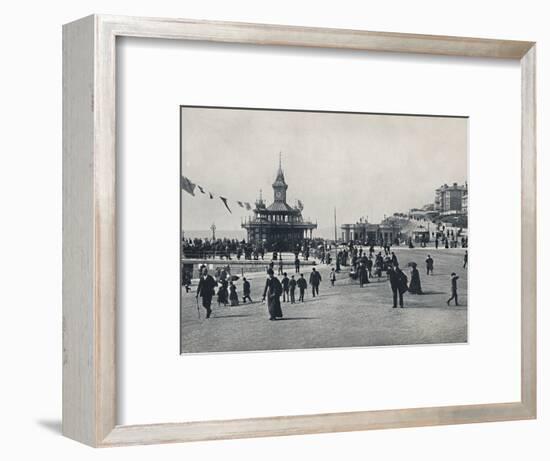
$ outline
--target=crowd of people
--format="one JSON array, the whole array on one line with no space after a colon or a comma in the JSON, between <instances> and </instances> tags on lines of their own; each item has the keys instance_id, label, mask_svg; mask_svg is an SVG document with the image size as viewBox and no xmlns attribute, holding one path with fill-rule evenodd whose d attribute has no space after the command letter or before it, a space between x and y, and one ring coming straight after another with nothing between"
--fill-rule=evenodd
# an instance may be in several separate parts
<instances>
[{"instance_id":1,"label":"crowd of people","mask_svg":"<svg viewBox=\"0 0 550 461\"><path fill-rule=\"evenodd\" d=\"M230 260L234 258L238 260L242 258L248 260L263 260L266 252L265 246L261 244L257 245L248 243L244 240L230 239L226 238L220 239L197 238L191 239L182 238L182 257L190 259L212 259L217 258Z\"/></svg>"},{"instance_id":2,"label":"crowd of people","mask_svg":"<svg viewBox=\"0 0 550 461\"><path fill-rule=\"evenodd\" d=\"M212 311L212 299L217 296L217 306L239 306L239 298L236 283L239 277L231 274L225 267L212 276L205 265L201 265L200 274L196 295L198 307L198 298L202 297L202 304L206 312L206 318L210 318ZM296 304L296 290L298 290L298 302L303 303L308 285L303 273L288 276L285 271L281 280L276 277L273 269L268 267L267 278L262 297L262 302L267 301L271 321L282 317L281 302L288 302L292 304ZM321 274L313 267L309 279L312 297L319 296L319 286L322 280ZM242 300L243 304L248 302L253 303L251 296L251 284L247 277L242 277ZM331 276L331 284L335 283Z\"/></svg>"},{"instance_id":3,"label":"crowd of people","mask_svg":"<svg viewBox=\"0 0 550 461\"><path fill-rule=\"evenodd\" d=\"M221 239L198 238L190 239L182 238L182 246L181 244L182 257L186 259L201 259L242 260L264 260L269 257L266 253L273 252L272 260L277 260L278 246L273 244L269 245L250 243L243 240L225 238ZM323 239L306 239L302 244L298 244L291 248L297 259L299 254L302 254L304 260L309 260L311 251L314 250L317 257L324 262L325 258L330 258L330 245L324 243ZM288 249L288 245L283 245L284 249Z\"/></svg>"},{"instance_id":4,"label":"crowd of people","mask_svg":"<svg viewBox=\"0 0 550 461\"><path fill-rule=\"evenodd\" d=\"M349 276L352 281L357 281L361 288L375 279L379 281L388 281L392 293L393 307L404 307L403 295L408 292L413 295L423 295L420 272L417 263L412 261L406 264L410 269L409 278L401 268L397 256L390 246L385 245L376 253L374 246L363 248L350 244L341 250L336 249L336 267L332 266L329 275L330 285L334 286L337 280L337 274L342 271L341 266L350 265ZM295 254L295 274L289 274L284 268L282 253L273 252L271 261L267 267L267 274L261 302L267 301L270 321L283 317L281 303L303 303L309 285L312 298L319 296L319 289L322 279L320 272L313 266L307 280L300 270L299 250ZM208 273L207 267L203 263L199 270L200 274L196 297L200 297L208 319L211 314L212 299L217 296L217 306L236 306L240 303L254 302L251 297L251 282L246 278L242 277L242 296L239 295L236 283L240 276L231 274L230 264L216 268L213 276ZM447 301L448 306L453 300L458 307L458 276L452 271L450 282L451 297ZM329 247L316 246L314 251L320 262L330 265L331 261ZM434 276L434 259L429 253L425 260L426 276ZM463 268L467 268L468 254L466 249L463 261ZM276 263L278 272L276 277L275 272Z\"/></svg>"}]
</instances>

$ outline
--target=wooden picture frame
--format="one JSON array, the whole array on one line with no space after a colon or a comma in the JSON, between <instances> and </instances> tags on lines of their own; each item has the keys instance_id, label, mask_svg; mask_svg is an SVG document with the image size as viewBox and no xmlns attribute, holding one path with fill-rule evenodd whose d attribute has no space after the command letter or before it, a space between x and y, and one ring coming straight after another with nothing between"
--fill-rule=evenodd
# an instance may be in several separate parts
<instances>
[{"instance_id":1,"label":"wooden picture frame","mask_svg":"<svg viewBox=\"0 0 550 461\"><path fill-rule=\"evenodd\" d=\"M536 156L535 43L531 42L269 25L93 15L63 26L63 435L95 447L268 436L512 420L533 419L536 415ZM521 400L517 402L291 416L268 417L232 420L125 426L117 425L116 348L116 172L115 42L119 36L309 47L332 48L441 55L513 59L521 62L522 133L521 148L522 164L521 287Z\"/></svg>"}]
</instances>

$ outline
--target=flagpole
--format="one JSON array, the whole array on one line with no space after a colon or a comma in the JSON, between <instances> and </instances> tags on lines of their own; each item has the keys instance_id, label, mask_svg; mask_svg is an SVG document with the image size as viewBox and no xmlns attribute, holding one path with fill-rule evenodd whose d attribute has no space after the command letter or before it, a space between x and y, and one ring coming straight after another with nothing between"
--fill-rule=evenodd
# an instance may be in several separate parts
<instances>
[{"instance_id":1,"label":"flagpole","mask_svg":"<svg viewBox=\"0 0 550 461\"><path fill-rule=\"evenodd\" d=\"M337 237L337 232L336 215L336 207L334 207L334 229L335 243L336 245Z\"/></svg>"}]
</instances>

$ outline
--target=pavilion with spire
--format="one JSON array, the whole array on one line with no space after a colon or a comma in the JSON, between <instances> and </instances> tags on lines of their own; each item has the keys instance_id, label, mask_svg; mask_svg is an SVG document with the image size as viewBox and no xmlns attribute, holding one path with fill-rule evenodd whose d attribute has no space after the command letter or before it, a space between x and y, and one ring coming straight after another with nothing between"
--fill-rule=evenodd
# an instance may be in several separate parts
<instances>
[{"instance_id":1,"label":"pavilion with spire","mask_svg":"<svg viewBox=\"0 0 550 461\"><path fill-rule=\"evenodd\" d=\"M279 158L279 166L275 180L272 185L274 201L267 207L264 201L261 190L259 199L255 203L253 214L241 226L247 230L249 244L263 244L267 250L290 250L303 243L307 239L311 239L313 230L317 228L317 224L303 220L302 213L303 207L302 202L298 200L298 206L291 207L287 202L287 192L288 186L285 180L280 153Z\"/></svg>"}]
</instances>

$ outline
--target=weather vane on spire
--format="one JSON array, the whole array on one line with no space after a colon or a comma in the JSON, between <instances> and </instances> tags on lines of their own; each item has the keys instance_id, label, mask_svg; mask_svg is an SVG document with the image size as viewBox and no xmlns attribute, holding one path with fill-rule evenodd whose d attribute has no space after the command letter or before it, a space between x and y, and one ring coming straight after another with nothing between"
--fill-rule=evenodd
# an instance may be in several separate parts
<instances>
[{"instance_id":1,"label":"weather vane on spire","mask_svg":"<svg viewBox=\"0 0 550 461\"><path fill-rule=\"evenodd\" d=\"M279 155L279 169L282 170L282 154L280 150Z\"/></svg>"}]
</instances>

